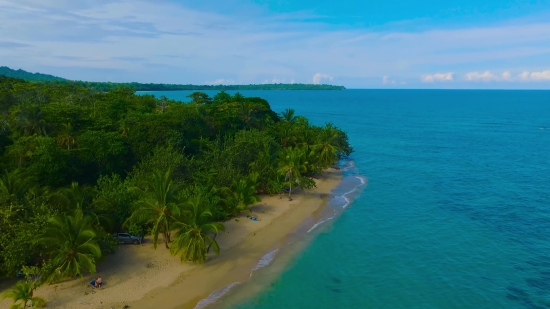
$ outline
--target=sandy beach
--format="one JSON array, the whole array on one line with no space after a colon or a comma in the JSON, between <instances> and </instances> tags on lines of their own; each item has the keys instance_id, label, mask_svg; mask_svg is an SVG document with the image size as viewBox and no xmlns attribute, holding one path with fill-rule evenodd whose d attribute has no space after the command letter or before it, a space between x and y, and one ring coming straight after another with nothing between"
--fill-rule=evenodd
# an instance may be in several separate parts
<instances>
[{"instance_id":1,"label":"sandy beach","mask_svg":"<svg viewBox=\"0 0 550 309\"><path fill-rule=\"evenodd\" d=\"M341 180L341 171L330 169L321 174L316 180L317 188L296 192L291 202L285 196L281 199L277 196L262 196L262 201L251 207L252 213L261 220L257 222L249 220L245 213L224 223L227 230L216 238L222 250L219 256L210 256L205 264L199 265L181 263L178 257L171 256L166 248L161 243L155 251L149 237L140 245L121 245L115 254L106 256L97 266L98 274L80 279L64 281L54 285L40 287L34 294L48 300L47 308L91 308L123 308L126 304L132 308L194 308L198 301L207 297L211 292L235 282L242 282L248 279L251 271L261 257L275 247L281 244L289 234L305 220L319 211L328 202L328 196ZM97 275L101 276L106 284L101 290L94 290L88 283ZM0 309L8 308L12 300L0 301Z\"/></svg>"}]
</instances>

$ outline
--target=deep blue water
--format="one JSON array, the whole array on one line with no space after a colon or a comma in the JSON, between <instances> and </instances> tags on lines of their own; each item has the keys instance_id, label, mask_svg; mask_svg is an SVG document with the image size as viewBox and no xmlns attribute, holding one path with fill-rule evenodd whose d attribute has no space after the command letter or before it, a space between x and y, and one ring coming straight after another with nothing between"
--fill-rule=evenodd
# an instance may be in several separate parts
<instances>
[{"instance_id":1,"label":"deep blue water","mask_svg":"<svg viewBox=\"0 0 550 309\"><path fill-rule=\"evenodd\" d=\"M277 113L289 107L319 125L329 121L347 131L355 151L350 158L356 165L356 170L346 172L348 179L359 172L369 180L361 195L338 217L324 224L306 247L292 258L261 292L231 305L233 309L318 308L423 308L467 309L494 308L527 309L550 308L550 91L348 90L344 91L241 91L246 96L265 97ZM188 101L185 97L189 92L156 92L155 94Z\"/></svg>"}]
</instances>

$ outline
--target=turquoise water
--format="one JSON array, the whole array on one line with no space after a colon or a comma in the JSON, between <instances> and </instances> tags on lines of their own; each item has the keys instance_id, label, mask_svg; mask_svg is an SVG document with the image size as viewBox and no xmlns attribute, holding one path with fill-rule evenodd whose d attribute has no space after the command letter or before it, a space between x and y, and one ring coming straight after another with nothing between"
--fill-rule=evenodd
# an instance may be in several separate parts
<instances>
[{"instance_id":1,"label":"turquoise water","mask_svg":"<svg viewBox=\"0 0 550 309\"><path fill-rule=\"evenodd\" d=\"M459 309L500 308L550 308L550 92L537 91L351 90L341 91L242 91L245 96L259 96L268 100L275 112L290 107L319 125L328 120L347 131L355 151L349 159L357 167L346 171L345 186L351 187L358 174L368 178L368 185L342 214L318 227L305 248L287 259L276 275L271 274L268 285L248 298L226 302L231 309L320 308L455 308ZM156 92L175 99L183 99L188 92Z\"/></svg>"}]
</instances>

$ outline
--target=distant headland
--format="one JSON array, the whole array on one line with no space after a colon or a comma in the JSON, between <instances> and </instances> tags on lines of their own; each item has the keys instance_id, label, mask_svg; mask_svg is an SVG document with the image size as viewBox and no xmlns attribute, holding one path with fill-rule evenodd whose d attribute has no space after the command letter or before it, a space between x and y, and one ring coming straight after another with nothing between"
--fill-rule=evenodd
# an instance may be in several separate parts
<instances>
[{"instance_id":1,"label":"distant headland","mask_svg":"<svg viewBox=\"0 0 550 309\"><path fill-rule=\"evenodd\" d=\"M260 84L238 85L217 85L167 84L145 83L129 82L131 83L98 82L80 81L70 80L47 74L26 72L25 70L15 70L5 66L0 66L0 75L36 82L44 82L54 84L71 84L77 86L98 89L96 90L106 91L120 87L127 87L132 88L136 91L164 91L187 90L345 90L345 86L339 86L324 84L301 84L297 83L289 84Z\"/></svg>"}]
</instances>

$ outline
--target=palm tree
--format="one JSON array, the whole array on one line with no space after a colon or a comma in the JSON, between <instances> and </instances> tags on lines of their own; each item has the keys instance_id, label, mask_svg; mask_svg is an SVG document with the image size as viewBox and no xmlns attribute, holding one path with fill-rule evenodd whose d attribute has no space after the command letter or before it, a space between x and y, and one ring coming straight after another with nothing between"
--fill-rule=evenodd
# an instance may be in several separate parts
<instances>
[{"instance_id":1,"label":"palm tree","mask_svg":"<svg viewBox=\"0 0 550 309\"><path fill-rule=\"evenodd\" d=\"M21 136L30 136L35 134L40 135L46 135L46 126L43 119L44 115L41 111L39 106L35 105L28 106L24 106L16 113L16 117L15 126Z\"/></svg>"},{"instance_id":2,"label":"palm tree","mask_svg":"<svg viewBox=\"0 0 550 309\"><path fill-rule=\"evenodd\" d=\"M292 124L297 120L297 117L295 115L295 110L293 109L287 108L282 112L280 113L283 120L284 121L289 123Z\"/></svg>"},{"instance_id":3,"label":"palm tree","mask_svg":"<svg viewBox=\"0 0 550 309\"><path fill-rule=\"evenodd\" d=\"M300 148L284 148L279 158L279 172L284 175L285 181L289 187L289 200L292 200L291 195L293 185L299 185L300 179L302 177L302 173L307 171L307 164L308 164L305 160L305 151Z\"/></svg>"},{"instance_id":4,"label":"palm tree","mask_svg":"<svg viewBox=\"0 0 550 309\"><path fill-rule=\"evenodd\" d=\"M94 202L94 197L96 193L96 189L92 186L86 185L81 186L76 182L72 182L69 187L62 188L50 195L52 205L59 206L62 212L70 212L76 210L81 210L85 216L91 217L90 218L94 227L98 231L102 229L108 231L112 225L112 221L110 217L104 213L97 212L95 206L102 203L108 203L109 201L99 199Z\"/></svg>"},{"instance_id":5,"label":"palm tree","mask_svg":"<svg viewBox=\"0 0 550 309\"><path fill-rule=\"evenodd\" d=\"M299 145L305 149L307 151L309 151L312 146L315 145L315 137L316 137L313 130L308 126L306 127L305 127L301 133Z\"/></svg>"},{"instance_id":6,"label":"palm tree","mask_svg":"<svg viewBox=\"0 0 550 309\"><path fill-rule=\"evenodd\" d=\"M59 133L56 139L59 145L68 147L67 148L67 150L70 150L72 146L74 146L76 142L74 137L73 130L73 129L70 123L62 124L62 128Z\"/></svg>"},{"instance_id":7,"label":"palm tree","mask_svg":"<svg viewBox=\"0 0 550 309\"><path fill-rule=\"evenodd\" d=\"M14 144L7 147L9 148L8 152L13 154L18 160L18 167L21 168L24 162L23 158L29 158L33 156L39 144L35 136L30 136L28 137L20 137L16 139Z\"/></svg>"},{"instance_id":8,"label":"palm tree","mask_svg":"<svg viewBox=\"0 0 550 309\"><path fill-rule=\"evenodd\" d=\"M161 96L159 100L157 102L157 106L162 114L163 113L164 113L168 107L169 106L169 102L167 97L163 96Z\"/></svg>"},{"instance_id":9,"label":"palm tree","mask_svg":"<svg viewBox=\"0 0 550 309\"><path fill-rule=\"evenodd\" d=\"M58 191L52 194L52 200L57 204L67 211L73 211L79 209L81 209L86 215L89 211L89 207L92 203L95 192L95 188L91 186L87 185L80 186L77 182L72 182L69 187L59 189Z\"/></svg>"},{"instance_id":10,"label":"palm tree","mask_svg":"<svg viewBox=\"0 0 550 309\"><path fill-rule=\"evenodd\" d=\"M286 147L294 146L296 143L296 134L293 128L290 124L286 123L282 123L281 134L281 146Z\"/></svg>"},{"instance_id":11,"label":"palm tree","mask_svg":"<svg viewBox=\"0 0 550 309\"><path fill-rule=\"evenodd\" d=\"M48 224L45 229L38 242L45 245L46 249L50 250L51 258L51 263L48 271L45 275L46 281L52 282L68 276L81 276L85 272L95 273L96 269L96 262L101 256L101 251L96 239L96 233L92 227L90 218L83 215L82 211L78 208L73 216L59 215L48 220Z\"/></svg>"},{"instance_id":12,"label":"palm tree","mask_svg":"<svg viewBox=\"0 0 550 309\"><path fill-rule=\"evenodd\" d=\"M200 194L195 194L192 198L187 201L183 206L182 212L173 226L177 229L174 242L171 247L170 251L172 255L180 255L181 261L190 261L200 263L204 263L211 247L218 256L220 248L215 239L218 233L225 230L224 226L218 222L213 222L213 215L209 209L207 200Z\"/></svg>"},{"instance_id":13,"label":"palm tree","mask_svg":"<svg viewBox=\"0 0 550 309\"><path fill-rule=\"evenodd\" d=\"M0 197L9 203L19 199L23 198L27 191L32 188L35 178L22 172L18 169L8 172L7 170L0 179Z\"/></svg>"},{"instance_id":14,"label":"palm tree","mask_svg":"<svg viewBox=\"0 0 550 309\"><path fill-rule=\"evenodd\" d=\"M122 122L119 127L119 131L121 134L123 136L127 138L129 134L130 130L130 126L125 122Z\"/></svg>"},{"instance_id":15,"label":"palm tree","mask_svg":"<svg viewBox=\"0 0 550 309\"><path fill-rule=\"evenodd\" d=\"M323 165L328 166L334 163L338 153L342 151L338 143L338 130L331 123L327 123L320 133L318 143L312 147L313 151L317 154L319 160Z\"/></svg>"},{"instance_id":16,"label":"palm tree","mask_svg":"<svg viewBox=\"0 0 550 309\"><path fill-rule=\"evenodd\" d=\"M199 106L198 111L199 115L202 119L206 125L208 134L210 135L214 135L217 127L216 120L213 113L211 108L207 106Z\"/></svg>"},{"instance_id":17,"label":"palm tree","mask_svg":"<svg viewBox=\"0 0 550 309\"><path fill-rule=\"evenodd\" d=\"M277 153L271 143L267 142L263 144L263 149L259 152L257 157L255 161L249 164L250 171L253 172L258 173L259 176L257 185L259 189L265 192L268 187L269 180L273 178L276 174L276 168L273 163L276 162L276 157Z\"/></svg>"},{"instance_id":18,"label":"palm tree","mask_svg":"<svg viewBox=\"0 0 550 309\"><path fill-rule=\"evenodd\" d=\"M36 282L32 281L18 281L14 286L7 290L3 292L0 296L0 300L10 298L13 300L13 304L8 308L13 309L20 309L30 307L34 307L41 308L46 305L46 301L42 298L33 296L34 291L37 287Z\"/></svg>"},{"instance_id":19,"label":"palm tree","mask_svg":"<svg viewBox=\"0 0 550 309\"><path fill-rule=\"evenodd\" d=\"M241 117L245 125L245 128L251 128L255 125L257 120L255 114L256 111L253 103L246 101L241 101L240 103L239 101Z\"/></svg>"},{"instance_id":20,"label":"palm tree","mask_svg":"<svg viewBox=\"0 0 550 309\"><path fill-rule=\"evenodd\" d=\"M172 179L172 175L170 169L164 173L157 170L153 172L152 178L143 183L144 189L138 188L131 188L141 194L141 198L138 202L138 207L126 221L125 225L141 222L151 223L153 226L152 231L154 248L158 246L158 239L159 233L163 235L166 248L168 248L168 243L170 239L171 224L174 216L179 215L179 201L177 200L176 193L180 186L175 184Z\"/></svg>"},{"instance_id":21,"label":"palm tree","mask_svg":"<svg viewBox=\"0 0 550 309\"><path fill-rule=\"evenodd\" d=\"M248 178L244 178L237 181L235 179L230 187L227 187L222 190L226 193L226 203L230 204L232 210L234 215L235 215L242 211L251 212L248 206L260 201L260 197L256 195L256 186L258 178L258 173L252 173Z\"/></svg>"}]
</instances>

